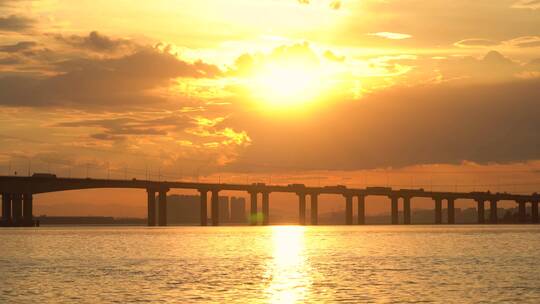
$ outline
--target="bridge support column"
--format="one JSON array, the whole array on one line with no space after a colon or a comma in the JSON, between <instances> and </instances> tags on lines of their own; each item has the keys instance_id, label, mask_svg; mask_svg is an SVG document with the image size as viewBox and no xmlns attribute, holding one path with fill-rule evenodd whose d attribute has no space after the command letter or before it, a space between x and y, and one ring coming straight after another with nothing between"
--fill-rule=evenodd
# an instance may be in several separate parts
<instances>
[{"instance_id":1,"label":"bridge support column","mask_svg":"<svg viewBox=\"0 0 540 304\"><path fill-rule=\"evenodd\" d=\"M405 197L403 198L404 218L404 224L408 225L411 224L411 212L410 197Z\"/></svg>"},{"instance_id":2,"label":"bridge support column","mask_svg":"<svg viewBox=\"0 0 540 304\"><path fill-rule=\"evenodd\" d=\"M212 190L211 204L212 226L219 226L219 191L217 190Z\"/></svg>"},{"instance_id":3,"label":"bridge support column","mask_svg":"<svg viewBox=\"0 0 540 304\"><path fill-rule=\"evenodd\" d=\"M269 193L267 192L263 192L262 195L262 201L263 219L263 225L269 225Z\"/></svg>"},{"instance_id":4,"label":"bridge support column","mask_svg":"<svg viewBox=\"0 0 540 304\"><path fill-rule=\"evenodd\" d=\"M208 191L206 190L199 190L200 194L200 225L203 226L207 226L207 221L208 213L207 215L208 201Z\"/></svg>"},{"instance_id":5,"label":"bridge support column","mask_svg":"<svg viewBox=\"0 0 540 304\"><path fill-rule=\"evenodd\" d=\"M1 224L5 226L10 226L12 221L12 211L11 198L11 194L9 193L3 193L2 196L2 222Z\"/></svg>"},{"instance_id":6,"label":"bridge support column","mask_svg":"<svg viewBox=\"0 0 540 304\"><path fill-rule=\"evenodd\" d=\"M33 217L33 197L31 193L26 193L24 194L23 195L23 216L24 226L30 227L34 226Z\"/></svg>"},{"instance_id":7,"label":"bridge support column","mask_svg":"<svg viewBox=\"0 0 540 304\"><path fill-rule=\"evenodd\" d=\"M148 189L147 190L147 225L150 226L156 226L156 202L155 200L156 192L152 190Z\"/></svg>"},{"instance_id":8,"label":"bridge support column","mask_svg":"<svg viewBox=\"0 0 540 304\"><path fill-rule=\"evenodd\" d=\"M531 209L532 215L531 213L532 223L538 224L539 222L539 212L538 208L539 206L539 202L537 201L533 201L532 204Z\"/></svg>"},{"instance_id":9,"label":"bridge support column","mask_svg":"<svg viewBox=\"0 0 540 304\"><path fill-rule=\"evenodd\" d=\"M519 222L521 223L525 223L526 221L526 202L524 201L518 201L518 206Z\"/></svg>"},{"instance_id":10,"label":"bridge support column","mask_svg":"<svg viewBox=\"0 0 540 304\"><path fill-rule=\"evenodd\" d=\"M357 205L357 219L358 225L364 225L365 223L365 196L363 195L358 195L357 200L358 198Z\"/></svg>"},{"instance_id":11,"label":"bridge support column","mask_svg":"<svg viewBox=\"0 0 540 304\"><path fill-rule=\"evenodd\" d=\"M163 190L159 190L158 213L158 225L161 226L167 226L167 191Z\"/></svg>"},{"instance_id":12,"label":"bridge support column","mask_svg":"<svg viewBox=\"0 0 540 304\"><path fill-rule=\"evenodd\" d=\"M484 203L485 203L484 199L481 199L477 200L477 220L478 224L484 224L485 222L485 208Z\"/></svg>"},{"instance_id":13,"label":"bridge support column","mask_svg":"<svg viewBox=\"0 0 540 304\"><path fill-rule=\"evenodd\" d=\"M23 207L22 202L22 194L18 193L16 194L12 194L12 216L13 222L15 226L21 226L22 224L23 219L22 208Z\"/></svg>"},{"instance_id":14,"label":"bridge support column","mask_svg":"<svg viewBox=\"0 0 540 304\"><path fill-rule=\"evenodd\" d=\"M447 201L447 223L450 224L455 224L455 200L452 198L448 198Z\"/></svg>"},{"instance_id":15,"label":"bridge support column","mask_svg":"<svg viewBox=\"0 0 540 304\"><path fill-rule=\"evenodd\" d=\"M353 223L353 199L352 195L348 194L345 195L346 200L345 217L346 225L352 225Z\"/></svg>"},{"instance_id":16,"label":"bridge support column","mask_svg":"<svg viewBox=\"0 0 540 304\"><path fill-rule=\"evenodd\" d=\"M250 193L251 206L250 211L250 225L257 225L258 223L257 204L257 197L258 193L254 191Z\"/></svg>"},{"instance_id":17,"label":"bridge support column","mask_svg":"<svg viewBox=\"0 0 540 304\"><path fill-rule=\"evenodd\" d=\"M311 225L318 225L318 194L316 193L312 193L311 196Z\"/></svg>"},{"instance_id":18,"label":"bridge support column","mask_svg":"<svg viewBox=\"0 0 540 304\"><path fill-rule=\"evenodd\" d=\"M435 198L435 224L442 224L442 200L439 198Z\"/></svg>"},{"instance_id":19,"label":"bridge support column","mask_svg":"<svg viewBox=\"0 0 540 304\"><path fill-rule=\"evenodd\" d=\"M305 225L306 223L306 194L304 193L298 193L299 199L299 225Z\"/></svg>"},{"instance_id":20,"label":"bridge support column","mask_svg":"<svg viewBox=\"0 0 540 304\"><path fill-rule=\"evenodd\" d=\"M490 223L493 224L497 224L498 220L497 209L497 200L492 199L490 202Z\"/></svg>"},{"instance_id":21,"label":"bridge support column","mask_svg":"<svg viewBox=\"0 0 540 304\"><path fill-rule=\"evenodd\" d=\"M398 201L399 197L395 196L392 196L391 199L391 223L392 225L396 225L399 224L398 215Z\"/></svg>"}]
</instances>

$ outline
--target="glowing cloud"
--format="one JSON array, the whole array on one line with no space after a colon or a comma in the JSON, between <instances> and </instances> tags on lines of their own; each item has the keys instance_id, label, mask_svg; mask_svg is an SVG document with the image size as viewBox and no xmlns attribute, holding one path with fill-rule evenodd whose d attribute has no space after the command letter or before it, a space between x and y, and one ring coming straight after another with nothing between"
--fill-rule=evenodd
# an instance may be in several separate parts
<instances>
[{"instance_id":1,"label":"glowing cloud","mask_svg":"<svg viewBox=\"0 0 540 304\"><path fill-rule=\"evenodd\" d=\"M473 39L467 39L461 40L455 43L454 42L454 46L465 48L487 47L501 44L499 42L487 39L471 38Z\"/></svg>"},{"instance_id":2,"label":"glowing cloud","mask_svg":"<svg viewBox=\"0 0 540 304\"><path fill-rule=\"evenodd\" d=\"M412 37L412 35L400 33L388 32L379 32L375 33L371 33L367 35L374 36L375 36L388 39L396 40L400 40L407 39Z\"/></svg>"}]
</instances>

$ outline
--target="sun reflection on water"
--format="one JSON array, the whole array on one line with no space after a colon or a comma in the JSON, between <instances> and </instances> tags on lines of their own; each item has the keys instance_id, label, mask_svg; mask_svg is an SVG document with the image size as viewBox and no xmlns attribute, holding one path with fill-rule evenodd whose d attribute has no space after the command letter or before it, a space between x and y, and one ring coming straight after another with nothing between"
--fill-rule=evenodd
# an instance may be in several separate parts
<instances>
[{"instance_id":1,"label":"sun reflection on water","mask_svg":"<svg viewBox=\"0 0 540 304\"><path fill-rule=\"evenodd\" d=\"M272 258L269 262L267 268L267 275L270 279L270 283L266 290L270 303L295 303L304 302L308 297L311 280L308 261L306 260L304 235L305 227L297 226L281 226L279 227L272 227L272 246L273 244Z\"/></svg>"}]
</instances>

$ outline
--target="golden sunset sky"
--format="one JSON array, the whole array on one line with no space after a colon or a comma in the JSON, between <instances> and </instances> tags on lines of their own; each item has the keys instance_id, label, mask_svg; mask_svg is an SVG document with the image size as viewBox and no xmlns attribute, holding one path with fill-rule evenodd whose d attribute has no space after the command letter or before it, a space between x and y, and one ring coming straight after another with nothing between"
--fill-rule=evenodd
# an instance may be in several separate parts
<instances>
[{"instance_id":1,"label":"golden sunset sky","mask_svg":"<svg viewBox=\"0 0 540 304\"><path fill-rule=\"evenodd\" d=\"M540 1L528 0L399 0L242 0L152 1L50 0L46 1L0 0L0 174L50 172L63 176L202 180L228 182L247 182L364 185L389 185L397 187L422 187L466 191L478 190L535 192L540 186ZM42 199L46 203L68 203L62 195ZM128 203L116 193L103 202ZM104 213L124 215L122 208L115 205ZM85 195L74 191L67 200L88 199ZM143 203L128 215L143 215Z\"/></svg>"}]
</instances>

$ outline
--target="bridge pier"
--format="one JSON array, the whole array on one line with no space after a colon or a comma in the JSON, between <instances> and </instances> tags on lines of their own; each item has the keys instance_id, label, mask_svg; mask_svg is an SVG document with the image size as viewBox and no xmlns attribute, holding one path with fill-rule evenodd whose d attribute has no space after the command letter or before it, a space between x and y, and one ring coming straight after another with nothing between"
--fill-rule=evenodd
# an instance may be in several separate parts
<instances>
[{"instance_id":1,"label":"bridge pier","mask_svg":"<svg viewBox=\"0 0 540 304\"><path fill-rule=\"evenodd\" d=\"M522 223L526 223L526 202L524 201L518 201L518 210L519 222Z\"/></svg>"},{"instance_id":2,"label":"bridge pier","mask_svg":"<svg viewBox=\"0 0 540 304\"><path fill-rule=\"evenodd\" d=\"M254 225L253 226L258 224L257 207L257 197L258 193L256 191L252 191L251 193L250 191L250 204L251 202L250 211L250 225Z\"/></svg>"},{"instance_id":3,"label":"bridge pier","mask_svg":"<svg viewBox=\"0 0 540 304\"><path fill-rule=\"evenodd\" d=\"M265 191L263 192L262 193L262 202L263 220L263 225L269 225L269 192Z\"/></svg>"},{"instance_id":4,"label":"bridge pier","mask_svg":"<svg viewBox=\"0 0 540 304\"><path fill-rule=\"evenodd\" d=\"M447 201L447 223L450 224L455 224L455 202L454 198L448 198Z\"/></svg>"},{"instance_id":5,"label":"bridge pier","mask_svg":"<svg viewBox=\"0 0 540 304\"><path fill-rule=\"evenodd\" d=\"M363 195L358 195L357 198L357 217L358 225L364 225L365 223L365 196Z\"/></svg>"},{"instance_id":6,"label":"bridge pier","mask_svg":"<svg viewBox=\"0 0 540 304\"><path fill-rule=\"evenodd\" d=\"M211 205L212 226L219 226L219 190L212 190Z\"/></svg>"},{"instance_id":7,"label":"bridge pier","mask_svg":"<svg viewBox=\"0 0 540 304\"><path fill-rule=\"evenodd\" d=\"M442 199L440 198L435 198L435 224L442 224Z\"/></svg>"},{"instance_id":8,"label":"bridge pier","mask_svg":"<svg viewBox=\"0 0 540 304\"><path fill-rule=\"evenodd\" d=\"M311 193L311 225L318 225L318 194L316 193Z\"/></svg>"},{"instance_id":9,"label":"bridge pier","mask_svg":"<svg viewBox=\"0 0 540 304\"><path fill-rule=\"evenodd\" d=\"M538 206L539 208L539 202L537 201L533 201L532 204L531 209L531 213L532 223L536 223L535 224L539 223L539 211Z\"/></svg>"},{"instance_id":10,"label":"bridge pier","mask_svg":"<svg viewBox=\"0 0 540 304\"><path fill-rule=\"evenodd\" d=\"M207 226L207 218L208 214L207 214L208 194L208 192L209 191L200 189L199 191L200 193L200 225L203 226Z\"/></svg>"},{"instance_id":11,"label":"bridge pier","mask_svg":"<svg viewBox=\"0 0 540 304\"><path fill-rule=\"evenodd\" d=\"M11 193L2 193L2 225L5 226L11 226L12 216Z\"/></svg>"},{"instance_id":12,"label":"bridge pier","mask_svg":"<svg viewBox=\"0 0 540 304\"><path fill-rule=\"evenodd\" d=\"M306 223L306 194L304 193L298 193L299 199L299 225L305 225Z\"/></svg>"},{"instance_id":13,"label":"bridge pier","mask_svg":"<svg viewBox=\"0 0 540 304\"><path fill-rule=\"evenodd\" d=\"M485 200L483 199L478 199L477 202L477 220L478 224L484 224L485 222L485 205L484 207Z\"/></svg>"},{"instance_id":14,"label":"bridge pier","mask_svg":"<svg viewBox=\"0 0 540 304\"><path fill-rule=\"evenodd\" d=\"M493 224L497 224L498 220L497 209L497 200L493 199L491 200L490 201L490 223Z\"/></svg>"},{"instance_id":15,"label":"bridge pier","mask_svg":"<svg viewBox=\"0 0 540 304\"><path fill-rule=\"evenodd\" d=\"M411 210L410 197L407 196L403 198L404 217L404 224L408 225L411 224Z\"/></svg>"},{"instance_id":16,"label":"bridge pier","mask_svg":"<svg viewBox=\"0 0 540 304\"><path fill-rule=\"evenodd\" d=\"M30 193L26 193L24 194L23 195L23 225L28 227L32 227L34 226L33 215L33 195Z\"/></svg>"},{"instance_id":17,"label":"bridge pier","mask_svg":"<svg viewBox=\"0 0 540 304\"><path fill-rule=\"evenodd\" d=\"M22 211L23 213L22 194L18 193L15 194L12 194L12 219L15 226L22 226L23 216Z\"/></svg>"},{"instance_id":18,"label":"bridge pier","mask_svg":"<svg viewBox=\"0 0 540 304\"><path fill-rule=\"evenodd\" d=\"M352 225L353 223L353 196L349 194L346 194L345 196L346 200L345 217L346 225Z\"/></svg>"},{"instance_id":19,"label":"bridge pier","mask_svg":"<svg viewBox=\"0 0 540 304\"><path fill-rule=\"evenodd\" d=\"M160 226L167 226L167 190L160 190L158 196L158 224Z\"/></svg>"},{"instance_id":20,"label":"bridge pier","mask_svg":"<svg viewBox=\"0 0 540 304\"><path fill-rule=\"evenodd\" d=\"M156 202L155 200L156 192L152 190L148 189L147 190L147 225L150 226L156 226Z\"/></svg>"},{"instance_id":21,"label":"bridge pier","mask_svg":"<svg viewBox=\"0 0 540 304\"><path fill-rule=\"evenodd\" d=\"M398 199L400 199L396 196L392 196L391 199L391 223L392 225L396 225L399 223L398 218Z\"/></svg>"}]
</instances>

